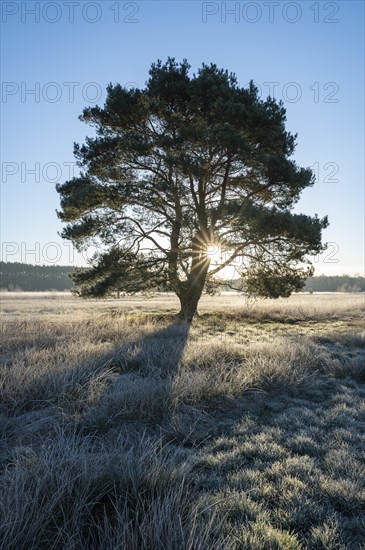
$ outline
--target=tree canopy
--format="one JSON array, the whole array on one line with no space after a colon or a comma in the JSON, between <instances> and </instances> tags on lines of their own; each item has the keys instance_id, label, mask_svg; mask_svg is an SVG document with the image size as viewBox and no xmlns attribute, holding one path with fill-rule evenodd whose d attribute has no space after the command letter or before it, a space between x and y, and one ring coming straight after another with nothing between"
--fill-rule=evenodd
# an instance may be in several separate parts
<instances>
[{"instance_id":1,"label":"tree canopy","mask_svg":"<svg viewBox=\"0 0 365 550\"><path fill-rule=\"evenodd\" d=\"M292 213L292 209L303 190L315 182L310 168L300 168L292 158L297 138L285 129L286 113L283 104L270 97L263 101L252 81L247 88L240 87L235 76L213 64L202 66L196 74L190 75L190 67L185 59L181 64L170 58L164 63L159 61L151 66L145 88L128 89L118 84L108 86L105 105L85 108L80 119L97 129L94 137L88 137L83 145L75 144L74 151L81 174L57 187L61 200L60 219L67 223L61 236L72 241L78 249L97 244L100 248L90 268L76 271L73 278L82 296L103 296L115 290L131 293L161 287L175 292L181 303L180 319L191 322L205 286L214 284L223 268L235 263L247 291L265 296L287 296L303 287L313 270L307 258L324 250L321 240L322 229L328 225L327 219ZM220 262L213 261L212 248L219 250Z\"/></svg>"}]
</instances>

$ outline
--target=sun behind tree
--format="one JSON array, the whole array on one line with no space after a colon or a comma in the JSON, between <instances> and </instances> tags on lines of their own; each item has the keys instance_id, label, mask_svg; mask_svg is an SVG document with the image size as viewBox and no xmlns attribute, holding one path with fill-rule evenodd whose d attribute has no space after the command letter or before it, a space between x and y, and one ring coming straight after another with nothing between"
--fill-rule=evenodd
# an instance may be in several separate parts
<instances>
[{"instance_id":1,"label":"sun behind tree","mask_svg":"<svg viewBox=\"0 0 365 550\"><path fill-rule=\"evenodd\" d=\"M192 321L205 285L212 282L218 273L234 262L240 261L242 277L247 291L265 296L287 296L301 289L314 269L302 267L308 256L322 252L321 232L328 224L327 219L291 213L291 208L297 201L302 190L315 183L311 170L298 167L290 157L294 151L296 137L285 130L286 113L282 103L270 98L261 100L253 83L247 89L239 87L235 76L213 64L203 65L196 75L189 76L190 67L185 59L181 64L170 58L163 64L159 61L151 66L149 79L144 89L128 89L118 84L108 86L105 105L85 109L80 119L96 127L97 135L81 146L76 144L74 150L81 172L79 176L56 187L61 197L61 211L57 214L67 224L61 235L81 249L95 243L104 250L95 256L92 267L75 271L73 278L81 296L103 296L116 290L133 293L161 287L175 292L182 304L178 319L188 322Z\"/></svg>"},{"instance_id":2,"label":"sun behind tree","mask_svg":"<svg viewBox=\"0 0 365 550\"><path fill-rule=\"evenodd\" d=\"M206 248L206 252L211 264L218 264L222 263L223 258L222 257L222 251L221 246L217 243L209 243Z\"/></svg>"}]
</instances>

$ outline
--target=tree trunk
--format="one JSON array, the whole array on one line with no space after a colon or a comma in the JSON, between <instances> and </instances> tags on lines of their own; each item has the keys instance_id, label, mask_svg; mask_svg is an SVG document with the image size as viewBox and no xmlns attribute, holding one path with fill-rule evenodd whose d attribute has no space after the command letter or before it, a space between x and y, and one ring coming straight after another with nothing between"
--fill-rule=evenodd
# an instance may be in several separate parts
<instances>
[{"instance_id":1,"label":"tree trunk","mask_svg":"<svg viewBox=\"0 0 365 550\"><path fill-rule=\"evenodd\" d=\"M193 318L197 311L197 306L203 291L210 263L209 257L207 256L206 245L208 241L208 230L206 228L200 230L193 239L192 244L192 259L191 270L187 279L181 286L178 294L180 301L181 309L177 317L178 322L184 322L191 324Z\"/></svg>"},{"instance_id":2,"label":"tree trunk","mask_svg":"<svg viewBox=\"0 0 365 550\"><path fill-rule=\"evenodd\" d=\"M209 261L207 261L203 267L201 267L197 273L192 272L186 282L186 285L184 290L179 296L181 308L177 317L178 321L189 323L190 325L197 311L197 307L203 291L206 278L209 266Z\"/></svg>"},{"instance_id":3,"label":"tree trunk","mask_svg":"<svg viewBox=\"0 0 365 550\"><path fill-rule=\"evenodd\" d=\"M181 322L189 323L190 325L196 313L198 304L201 295L190 295L189 296L187 292L184 296L180 297L180 302L181 308L177 318Z\"/></svg>"}]
</instances>

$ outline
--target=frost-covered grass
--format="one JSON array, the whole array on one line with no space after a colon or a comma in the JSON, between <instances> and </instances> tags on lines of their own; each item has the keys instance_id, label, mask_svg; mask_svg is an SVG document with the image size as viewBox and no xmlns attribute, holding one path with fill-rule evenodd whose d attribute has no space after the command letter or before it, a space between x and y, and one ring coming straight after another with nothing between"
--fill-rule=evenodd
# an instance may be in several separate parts
<instances>
[{"instance_id":1,"label":"frost-covered grass","mask_svg":"<svg viewBox=\"0 0 365 550\"><path fill-rule=\"evenodd\" d=\"M147 302L141 298L84 302L63 294L2 294L1 394L0 401L0 547L6 549L176 549L361 549L365 539L365 490L364 471L365 423L365 365L364 298L360 295L297 295L288 300L248 303L238 296L204 297L192 329L171 324L178 304L173 297L156 297Z\"/></svg>"}]
</instances>

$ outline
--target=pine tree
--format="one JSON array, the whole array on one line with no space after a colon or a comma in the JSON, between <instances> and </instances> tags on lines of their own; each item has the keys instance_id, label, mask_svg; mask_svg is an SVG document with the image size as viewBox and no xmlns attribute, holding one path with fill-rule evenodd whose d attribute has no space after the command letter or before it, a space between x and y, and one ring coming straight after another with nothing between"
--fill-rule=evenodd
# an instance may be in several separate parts
<instances>
[{"instance_id":1,"label":"pine tree","mask_svg":"<svg viewBox=\"0 0 365 550\"><path fill-rule=\"evenodd\" d=\"M108 86L105 105L86 108L80 119L96 128L96 137L87 138L84 145L75 144L74 151L81 171L79 176L56 187L61 198L60 219L67 223L61 235L81 249L97 242L104 251L95 255L92 267L75 271L73 278L82 296L102 296L115 291L133 292L161 288L175 292L182 304L178 319L191 323L204 288L213 284L222 269L238 261L244 287L248 292L270 297L287 296L303 287L313 269L306 258L322 251L321 233L328 224L327 220L291 212L303 189L315 182L311 169L298 167L290 158L294 152L297 136L285 131L286 113L282 103L270 98L262 101L252 81L248 88L240 88L235 76L213 64L204 66L194 76L189 74L190 67L185 59L181 64L170 58L164 63L160 61L152 65L144 89L128 89L118 84ZM224 258L214 263L211 250L218 249Z\"/></svg>"}]
</instances>

